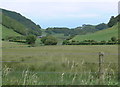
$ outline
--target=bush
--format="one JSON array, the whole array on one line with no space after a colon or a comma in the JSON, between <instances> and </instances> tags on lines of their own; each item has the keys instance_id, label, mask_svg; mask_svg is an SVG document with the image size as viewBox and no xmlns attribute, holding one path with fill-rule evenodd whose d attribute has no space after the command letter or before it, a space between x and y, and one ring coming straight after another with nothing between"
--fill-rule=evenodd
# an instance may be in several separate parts
<instances>
[{"instance_id":1,"label":"bush","mask_svg":"<svg viewBox=\"0 0 120 87\"><path fill-rule=\"evenodd\" d=\"M114 42L118 41L117 40L117 38L115 37L111 37L111 40Z\"/></svg>"},{"instance_id":2,"label":"bush","mask_svg":"<svg viewBox=\"0 0 120 87\"><path fill-rule=\"evenodd\" d=\"M32 35L28 35L26 38L26 42L29 44L35 44L36 38L36 36Z\"/></svg>"},{"instance_id":3,"label":"bush","mask_svg":"<svg viewBox=\"0 0 120 87\"><path fill-rule=\"evenodd\" d=\"M41 40L44 45L56 45L58 41L57 40L55 37L51 36L44 36L46 37L42 37Z\"/></svg>"},{"instance_id":4,"label":"bush","mask_svg":"<svg viewBox=\"0 0 120 87\"><path fill-rule=\"evenodd\" d=\"M70 43L69 40L64 40L62 44L63 45L68 45Z\"/></svg>"}]
</instances>

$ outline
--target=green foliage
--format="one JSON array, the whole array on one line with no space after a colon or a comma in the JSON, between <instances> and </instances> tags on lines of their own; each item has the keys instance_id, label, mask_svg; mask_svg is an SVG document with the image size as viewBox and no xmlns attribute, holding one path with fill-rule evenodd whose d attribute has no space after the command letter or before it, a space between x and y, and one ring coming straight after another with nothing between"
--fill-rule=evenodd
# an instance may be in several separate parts
<instances>
[{"instance_id":1,"label":"green foliage","mask_svg":"<svg viewBox=\"0 0 120 87\"><path fill-rule=\"evenodd\" d=\"M116 42L117 40L117 38L115 37L111 37L111 41Z\"/></svg>"},{"instance_id":2,"label":"green foliage","mask_svg":"<svg viewBox=\"0 0 120 87\"><path fill-rule=\"evenodd\" d=\"M99 30L102 30L107 28L107 24L103 23L99 24L95 27L95 28Z\"/></svg>"},{"instance_id":3,"label":"green foliage","mask_svg":"<svg viewBox=\"0 0 120 87\"><path fill-rule=\"evenodd\" d=\"M64 40L62 44L63 45L69 45L70 41L69 43L69 40Z\"/></svg>"},{"instance_id":4,"label":"green foliage","mask_svg":"<svg viewBox=\"0 0 120 87\"><path fill-rule=\"evenodd\" d=\"M65 45L112 45L119 44L117 39L115 38L117 37L112 37L111 40L106 41L104 40L100 41L90 40L91 39L87 40L80 41L72 40L64 40L62 44Z\"/></svg>"},{"instance_id":5,"label":"green foliage","mask_svg":"<svg viewBox=\"0 0 120 87\"><path fill-rule=\"evenodd\" d=\"M115 23L115 19L113 15L110 19L109 23L108 24L109 27L112 27Z\"/></svg>"},{"instance_id":6,"label":"green foliage","mask_svg":"<svg viewBox=\"0 0 120 87\"><path fill-rule=\"evenodd\" d=\"M86 42L82 41L84 42L74 41L75 42L67 41L63 41L63 45L114 45L119 43L108 41L109 42L103 41L97 42L93 40L92 42L91 40L88 42Z\"/></svg>"},{"instance_id":7,"label":"green foliage","mask_svg":"<svg viewBox=\"0 0 120 87\"><path fill-rule=\"evenodd\" d=\"M108 23L108 27L112 27L113 26L119 22L120 22L120 15L119 15L115 17L113 16L111 17Z\"/></svg>"},{"instance_id":8,"label":"green foliage","mask_svg":"<svg viewBox=\"0 0 120 87\"><path fill-rule=\"evenodd\" d=\"M13 42L18 42L25 43L25 37L23 36L9 36L5 38L2 39Z\"/></svg>"},{"instance_id":9,"label":"green foliage","mask_svg":"<svg viewBox=\"0 0 120 87\"><path fill-rule=\"evenodd\" d=\"M55 33L60 34L65 34L63 35L68 36L70 32L69 33L69 28L63 28L55 27L53 28L47 28L45 32L49 34Z\"/></svg>"},{"instance_id":10,"label":"green foliage","mask_svg":"<svg viewBox=\"0 0 120 87\"><path fill-rule=\"evenodd\" d=\"M84 35L82 34L92 33L98 30L94 28L96 27L92 25L84 25L84 26L71 29L67 28L62 27L64 28L60 27L62 28L57 27L51 28L47 28L45 32L49 34L57 33L58 34L64 34L64 36L74 36L79 34Z\"/></svg>"},{"instance_id":11,"label":"green foliage","mask_svg":"<svg viewBox=\"0 0 120 87\"><path fill-rule=\"evenodd\" d=\"M106 43L106 41L104 40L102 41L100 42L102 43Z\"/></svg>"},{"instance_id":12,"label":"green foliage","mask_svg":"<svg viewBox=\"0 0 120 87\"><path fill-rule=\"evenodd\" d=\"M98 30L96 30L94 25L88 25L84 24L83 26L82 24L82 32L85 34L89 33L93 33L94 32Z\"/></svg>"},{"instance_id":13,"label":"green foliage","mask_svg":"<svg viewBox=\"0 0 120 87\"><path fill-rule=\"evenodd\" d=\"M32 35L28 35L26 38L26 42L29 44L35 44L36 38L36 36Z\"/></svg>"},{"instance_id":14,"label":"green foliage","mask_svg":"<svg viewBox=\"0 0 120 87\"><path fill-rule=\"evenodd\" d=\"M45 45L56 45L58 41L57 40L55 37L51 36L45 36L47 37L42 37L41 40Z\"/></svg>"}]
</instances>

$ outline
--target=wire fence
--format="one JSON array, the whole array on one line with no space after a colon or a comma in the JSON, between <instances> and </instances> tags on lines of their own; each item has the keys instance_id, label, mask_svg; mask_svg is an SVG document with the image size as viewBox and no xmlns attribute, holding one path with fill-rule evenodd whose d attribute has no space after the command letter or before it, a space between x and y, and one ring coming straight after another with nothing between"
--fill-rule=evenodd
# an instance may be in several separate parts
<instances>
[{"instance_id":1,"label":"wire fence","mask_svg":"<svg viewBox=\"0 0 120 87\"><path fill-rule=\"evenodd\" d=\"M116 75L120 74L119 72L115 71L114 72L112 71L106 72L104 68L105 63L106 64L111 64L109 65L114 64L118 65L117 64L119 63L115 62L110 61L112 62L104 62L104 55L120 55L120 54L116 53L105 53L105 54L101 52L97 53L65 53L63 54L70 55L94 55L98 56L98 62L84 62L84 64L93 64L97 65L95 64L99 65L96 67L98 67L96 71L95 72L91 71L90 72L88 71L77 71L77 72L73 70L72 70L68 72L60 71L61 72L54 71L56 72L52 71L31 71L28 69L26 69L26 71L15 71L11 73L14 74L19 74L23 73L22 74L26 72L28 70L29 70L29 73L36 73L40 75L43 75L42 79L43 78L47 78L43 76L46 75L53 75L58 76L55 78L60 78L58 79L56 79L56 85L57 83L58 85L60 81L58 80L61 79L63 79L62 76L69 75L67 76L73 75L73 77L72 81L73 81L75 76L77 75L81 75L85 76L85 75L87 76L88 74L88 76L92 74L92 75L96 75L99 79L99 84L103 84L104 82L105 74L108 75ZM58 61L54 62L55 61L39 61L33 60L35 61L0 61L1 62L4 64L5 63L31 63L35 64L37 62L42 63L40 62L45 63L49 63L49 62L53 64L58 64L63 62L61 61L62 62ZM54 84L55 82L53 81L44 81L44 83L50 84ZM79 62L77 61L71 61L72 63L71 67L75 66L75 62ZM8 71L10 70L8 67ZM4 81L3 84L5 84ZM8 54L3 54L6 55ZM40 53L39 55L41 55ZM116 78L115 76L114 78Z\"/></svg>"}]
</instances>

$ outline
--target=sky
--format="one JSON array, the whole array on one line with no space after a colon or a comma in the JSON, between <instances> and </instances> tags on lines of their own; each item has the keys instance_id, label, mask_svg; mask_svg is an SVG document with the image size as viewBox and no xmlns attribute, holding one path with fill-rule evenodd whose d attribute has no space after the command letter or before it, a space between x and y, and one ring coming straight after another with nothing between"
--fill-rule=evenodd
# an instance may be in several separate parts
<instances>
[{"instance_id":1,"label":"sky","mask_svg":"<svg viewBox=\"0 0 120 87\"><path fill-rule=\"evenodd\" d=\"M119 15L118 14L118 1L120 0L0 0L0 8L6 9L9 10L14 11L21 14L27 18L31 19L33 21L37 24L39 24L42 28L53 27L65 27L74 28L80 26L84 24L88 24L95 25L105 22L103 23L107 23L112 15L113 16Z\"/></svg>"}]
</instances>

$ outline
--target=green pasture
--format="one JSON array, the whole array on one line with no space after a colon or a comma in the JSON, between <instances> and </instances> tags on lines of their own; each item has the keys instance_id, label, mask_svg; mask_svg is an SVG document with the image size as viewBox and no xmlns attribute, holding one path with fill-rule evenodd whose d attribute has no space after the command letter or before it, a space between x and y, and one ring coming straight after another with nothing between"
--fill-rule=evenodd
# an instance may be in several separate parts
<instances>
[{"instance_id":1,"label":"green pasture","mask_svg":"<svg viewBox=\"0 0 120 87\"><path fill-rule=\"evenodd\" d=\"M114 63L118 61L117 59L118 57L118 46L116 45L101 45L93 46L95 45L90 46L86 46L82 45L78 46L45 46L37 47L15 48L11 48L14 47L16 44L16 47L19 46L17 47L21 46L25 46L24 44L20 44L14 43L13 42L9 43L8 47L11 47L9 48L6 47L4 50L5 45L4 47L4 44L7 44L7 42L4 42L3 47L3 60L8 61L6 60L10 61L11 60L20 61L21 58L18 57L28 58L26 57L30 57L32 58L26 60L28 61L32 61L33 59L37 62L41 62L41 60L44 61L53 61L53 62L57 61L61 62L63 57L63 59L67 58L69 60L73 60L79 62L81 60L83 60L87 62L93 62L93 63L98 61L98 52L104 52L105 54L104 58L106 62L114 62ZM8 58L10 57L12 56L12 58Z\"/></svg>"},{"instance_id":2,"label":"green pasture","mask_svg":"<svg viewBox=\"0 0 120 87\"><path fill-rule=\"evenodd\" d=\"M118 46L116 45L86 45L88 46L83 45L65 46L61 45L53 46L46 46L32 47L24 46L24 44L21 44L17 45L18 43L14 44L16 43L3 42L3 61L3 84L8 85L56 85L88 85L92 85L99 84L98 74L97 74L99 66L98 62L99 58L98 52L104 52L104 63L105 72L107 73L111 72L111 74L105 74L105 83L103 84L111 85L115 85L119 82L117 80L118 64ZM94 72L95 74L92 73Z\"/></svg>"},{"instance_id":3,"label":"green pasture","mask_svg":"<svg viewBox=\"0 0 120 87\"><path fill-rule=\"evenodd\" d=\"M3 49L8 48L19 48L17 49L21 48L25 48L24 49L29 46L28 44L16 42L3 41L2 42L2 47Z\"/></svg>"},{"instance_id":4,"label":"green pasture","mask_svg":"<svg viewBox=\"0 0 120 87\"><path fill-rule=\"evenodd\" d=\"M99 31L94 33L83 35L79 35L75 36L72 40L80 41L89 40L102 41L104 40L107 41L111 39L111 37L115 37L118 38L118 25L116 25L111 28Z\"/></svg>"}]
</instances>

